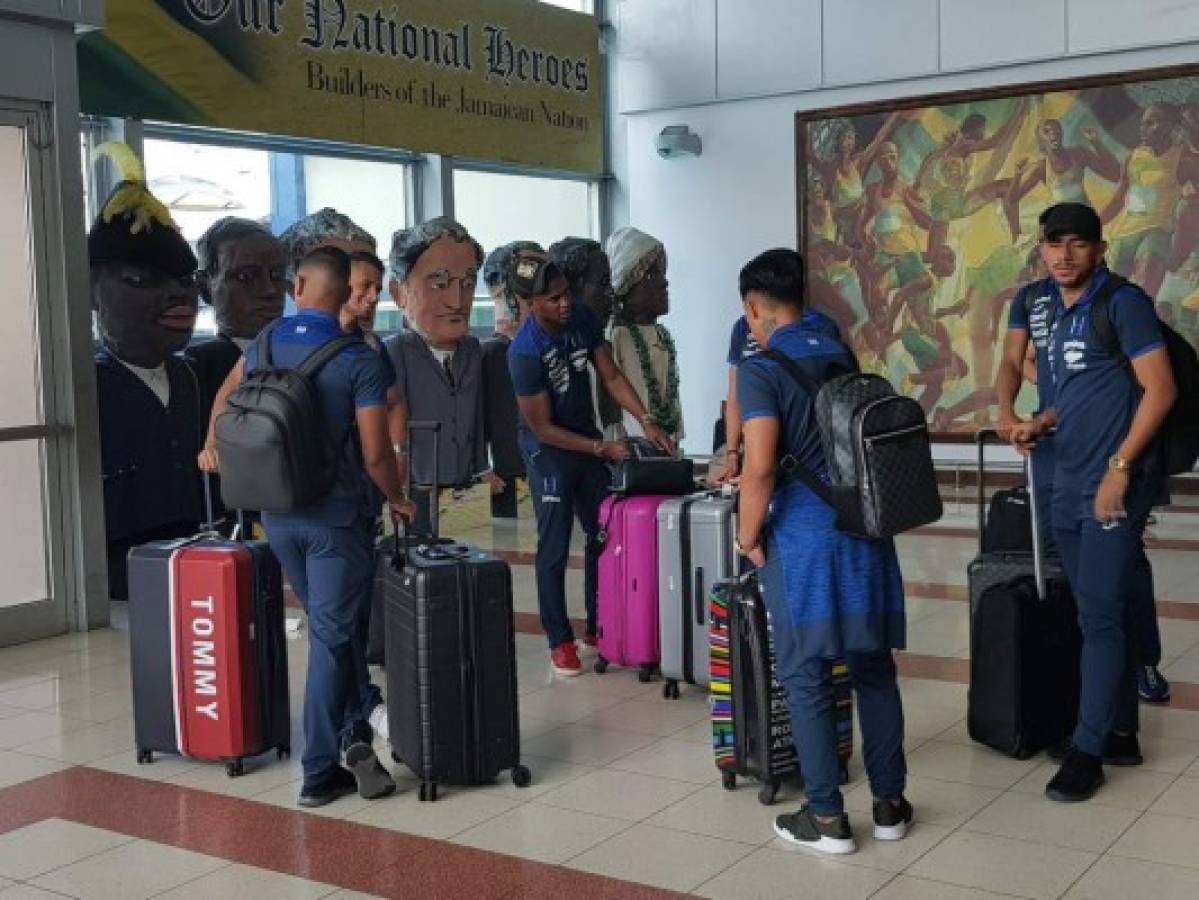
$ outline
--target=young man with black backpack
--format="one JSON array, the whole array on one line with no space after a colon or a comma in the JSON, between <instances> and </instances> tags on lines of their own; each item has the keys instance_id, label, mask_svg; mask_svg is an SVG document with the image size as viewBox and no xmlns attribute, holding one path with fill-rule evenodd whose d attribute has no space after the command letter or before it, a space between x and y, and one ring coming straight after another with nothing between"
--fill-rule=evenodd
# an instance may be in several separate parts
<instances>
[{"instance_id":1,"label":"young man with black backpack","mask_svg":"<svg viewBox=\"0 0 1199 900\"><path fill-rule=\"evenodd\" d=\"M297 312L274 323L248 348L217 396L209 438L199 464L206 472L221 469L227 503L261 508L270 543L308 615L310 639L303 719L305 741L300 806L319 807L357 789L363 798L374 799L394 792L395 783L373 753L368 718L375 700L371 695L360 618L369 603L374 564L372 534L364 509L362 467L389 502L393 515L411 517L412 505L405 500L387 423L386 380L382 360L358 335L343 335L338 315L349 294L350 259L342 250L323 246L309 253L298 266L294 287Z\"/></svg>"},{"instance_id":2,"label":"young man with black backpack","mask_svg":"<svg viewBox=\"0 0 1199 900\"><path fill-rule=\"evenodd\" d=\"M1053 205L1041 217L1041 253L1050 277L1028 320L1046 338L1040 384L1052 383L1052 401L1030 421L1009 424L1010 437L1023 454L1056 427L1051 522L1066 574L1076 599L1083 638L1079 719L1060 769L1045 789L1049 799L1066 802L1087 800L1103 785L1103 763L1138 764L1141 760L1133 641L1134 609L1130 596L1150 510L1164 501L1170 428L1163 429L1177 398L1171 353L1150 299L1140 289L1114 276L1103 263L1105 249L1099 215L1081 203Z\"/></svg>"}]
</instances>

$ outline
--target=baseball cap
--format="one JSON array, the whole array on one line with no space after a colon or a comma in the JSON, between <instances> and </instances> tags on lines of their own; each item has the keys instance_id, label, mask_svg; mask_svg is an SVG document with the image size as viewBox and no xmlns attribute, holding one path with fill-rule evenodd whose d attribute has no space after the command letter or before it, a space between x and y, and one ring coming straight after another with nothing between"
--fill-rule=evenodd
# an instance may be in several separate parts
<instances>
[{"instance_id":1,"label":"baseball cap","mask_svg":"<svg viewBox=\"0 0 1199 900\"><path fill-rule=\"evenodd\" d=\"M1099 216L1091 206L1080 203L1060 203L1046 209L1039 218L1044 239L1051 240L1064 235L1075 235L1083 240L1098 242L1102 239L1102 224Z\"/></svg>"},{"instance_id":2,"label":"baseball cap","mask_svg":"<svg viewBox=\"0 0 1199 900\"><path fill-rule=\"evenodd\" d=\"M544 253L526 250L517 253L508 277L508 287L511 293L524 297L532 297L545 294L556 279L564 277L559 267Z\"/></svg>"}]
</instances>

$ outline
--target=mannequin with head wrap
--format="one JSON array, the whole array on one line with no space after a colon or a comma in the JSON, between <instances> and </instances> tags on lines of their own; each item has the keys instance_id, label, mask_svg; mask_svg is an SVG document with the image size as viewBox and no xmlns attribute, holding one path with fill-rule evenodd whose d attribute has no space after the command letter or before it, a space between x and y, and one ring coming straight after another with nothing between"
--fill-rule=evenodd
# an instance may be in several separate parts
<instances>
[{"instance_id":1,"label":"mannequin with head wrap","mask_svg":"<svg viewBox=\"0 0 1199 900\"><path fill-rule=\"evenodd\" d=\"M675 345L669 331L657 320L669 311L668 282L666 276L667 260L664 247L658 240L633 228L621 228L609 237L606 250L611 263L613 287L616 299L615 323L611 335L613 357L617 366L626 376L656 423L678 443L684 436ZM641 425L625 414L620 422L605 421L606 428L632 436L642 435Z\"/></svg>"},{"instance_id":2,"label":"mannequin with head wrap","mask_svg":"<svg viewBox=\"0 0 1199 900\"><path fill-rule=\"evenodd\" d=\"M475 286L483 259L482 249L459 222L440 216L414 228L397 231L393 236L389 262L389 291L404 314L409 329L388 338L385 343L396 372L399 392L412 421L440 421L438 487L462 486L482 476L497 494L505 485L488 467L483 420L481 346L468 331ZM427 433L413 434L409 457L414 480L422 486L433 483L432 436ZM422 495L417 501L418 517L428 516L428 505ZM418 518L418 528L429 523Z\"/></svg>"},{"instance_id":3,"label":"mannequin with head wrap","mask_svg":"<svg viewBox=\"0 0 1199 900\"><path fill-rule=\"evenodd\" d=\"M196 259L165 207L149 193L141 163L126 145L105 144L96 152L111 157L122 178L101 210L88 236L92 303L102 344L95 355L99 411L110 595L115 599L127 598L126 554L131 547L147 541L194 534L203 516L201 482L194 461L201 445L201 394L196 374L179 355L192 337L197 312Z\"/></svg>"}]
</instances>

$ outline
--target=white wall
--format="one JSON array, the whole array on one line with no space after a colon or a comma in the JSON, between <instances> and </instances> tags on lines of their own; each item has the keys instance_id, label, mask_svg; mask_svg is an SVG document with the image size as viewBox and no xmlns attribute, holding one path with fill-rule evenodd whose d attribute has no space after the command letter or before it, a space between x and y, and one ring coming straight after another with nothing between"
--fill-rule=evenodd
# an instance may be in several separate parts
<instances>
[{"instance_id":1,"label":"white wall","mask_svg":"<svg viewBox=\"0 0 1199 900\"><path fill-rule=\"evenodd\" d=\"M709 452L711 431L726 384L725 354L729 329L740 312L735 280L740 266L753 255L772 246L796 245L794 118L796 112L901 97L1191 63L1199 59L1199 0L860 0L621 0L610 8L613 109L611 162L620 200L610 209L613 227L631 223L663 240L669 252L672 312L666 321L678 344L689 453ZM665 125L686 124L704 140L700 158L662 160L655 152L655 137ZM1121 39L1129 49L1099 53ZM695 38L690 47L680 45L680 31Z\"/></svg>"}]
</instances>

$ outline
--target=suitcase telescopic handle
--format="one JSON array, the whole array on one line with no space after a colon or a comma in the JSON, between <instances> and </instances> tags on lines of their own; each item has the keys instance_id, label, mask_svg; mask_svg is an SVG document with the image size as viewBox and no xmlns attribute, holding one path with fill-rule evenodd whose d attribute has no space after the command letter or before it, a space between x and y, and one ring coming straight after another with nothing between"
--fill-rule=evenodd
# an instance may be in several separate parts
<instances>
[{"instance_id":1,"label":"suitcase telescopic handle","mask_svg":"<svg viewBox=\"0 0 1199 900\"><path fill-rule=\"evenodd\" d=\"M1033 462L1031 453L1023 459L1029 500L1034 577L1038 599L1046 600L1046 588L1041 538L1041 530L1045 523L1040 523ZM978 458L977 470L979 553L983 553L986 516L985 491L985 447L988 441L998 440L998 432L993 429L980 429L976 435Z\"/></svg>"},{"instance_id":2,"label":"suitcase telescopic handle","mask_svg":"<svg viewBox=\"0 0 1199 900\"><path fill-rule=\"evenodd\" d=\"M411 449L415 447L414 439L416 432L431 432L432 460L431 482L429 486L429 518L431 534L428 536L435 541L439 536L439 502L438 498L440 482L440 422L429 420L409 421L409 444ZM408 490L411 497L416 487L414 457L410 448Z\"/></svg>"},{"instance_id":3,"label":"suitcase telescopic handle","mask_svg":"<svg viewBox=\"0 0 1199 900\"><path fill-rule=\"evenodd\" d=\"M988 441L998 440L998 432L993 429L980 429L975 436L977 451L977 468L976 472L977 492L977 508L979 543L979 554L984 553L984 537L986 517L985 500L985 448Z\"/></svg>"}]
</instances>

